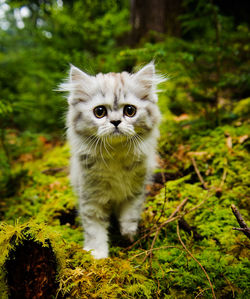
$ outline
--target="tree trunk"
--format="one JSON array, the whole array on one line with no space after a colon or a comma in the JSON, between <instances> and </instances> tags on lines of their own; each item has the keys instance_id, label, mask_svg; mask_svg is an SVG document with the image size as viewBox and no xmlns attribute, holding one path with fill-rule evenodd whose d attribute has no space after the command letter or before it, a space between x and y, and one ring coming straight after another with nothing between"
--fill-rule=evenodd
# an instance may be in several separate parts
<instances>
[{"instance_id":1,"label":"tree trunk","mask_svg":"<svg viewBox=\"0 0 250 299\"><path fill-rule=\"evenodd\" d=\"M180 24L177 18L181 11L181 6L182 0L131 0L131 18L132 30L131 41L132 45L137 44L143 37L147 36L150 31L154 31L160 33L166 33L170 35L180 36Z\"/></svg>"}]
</instances>

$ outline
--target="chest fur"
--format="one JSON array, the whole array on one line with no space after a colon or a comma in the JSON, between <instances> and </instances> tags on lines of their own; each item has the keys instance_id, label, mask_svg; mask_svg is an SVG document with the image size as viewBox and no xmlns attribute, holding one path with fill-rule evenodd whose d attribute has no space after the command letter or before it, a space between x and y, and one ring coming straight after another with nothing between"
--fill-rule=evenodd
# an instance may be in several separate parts
<instances>
[{"instance_id":1,"label":"chest fur","mask_svg":"<svg viewBox=\"0 0 250 299\"><path fill-rule=\"evenodd\" d=\"M145 159L140 159L133 157L113 157L104 160L102 157L94 157L86 156L81 158L81 167L82 171L81 182L86 193L90 195L92 198L95 197L103 201L121 201L137 196L142 192L145 182L147 174Z\"/></svg>"}]
</instances>

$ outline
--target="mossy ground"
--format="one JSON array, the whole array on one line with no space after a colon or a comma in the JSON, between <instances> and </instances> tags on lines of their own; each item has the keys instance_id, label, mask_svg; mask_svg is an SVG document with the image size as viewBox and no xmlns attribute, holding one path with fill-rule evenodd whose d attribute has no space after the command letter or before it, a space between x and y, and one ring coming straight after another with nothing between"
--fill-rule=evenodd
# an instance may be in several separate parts
<instances>
[{"instance_id":1,"label":"mossy ground","mask_svg":"<svg viewBox=\"0 0 250 299\"><path fill-rule=\"evenodd\" d=\"M77 202L69 184L68 174L69 152L68 145L60 142L54 143L43 136L33 137L33 146L27 153L17 155L12 166L12 181L16 182L11 191L2 190L0 213L2 222L0 230L1 270L1 277L0 291L2 298L8 298L8 262L14 259L16 250L28 240L42 247L50 248L57 266L57 275L55 281L57 289L50 297L65 298L212 298L211 287L201 265L209 277L217 298L249 298L250 286L249 239L242 233L231 229L239 225L231 212L231 204L235 204L239 209L243 217L248 221L249 209L249 154L249 126L245 117L245 103L242 112L236 111L236 117L222 121L217 127L201 116L186 114L177 117L165 110L161 127L161 137L159 142L160 168L156 175L156 181L148 190L148 194L137 239L132 245L122 241L116 226L112 228L113 236L110 246L110 258L99 261L93 260L89 253L82 250L83 237L82 230L77 213ZM175 215L188 223L189 229L177 219L162 225L184 200L187 204ZM22 138L11 132L10 137L12 144L21 142ZM167 99L164 94L160 100L161 107ZM182 241L188 250L197 260L193 258L183 246Z\"/></svg>"}]
</instances>

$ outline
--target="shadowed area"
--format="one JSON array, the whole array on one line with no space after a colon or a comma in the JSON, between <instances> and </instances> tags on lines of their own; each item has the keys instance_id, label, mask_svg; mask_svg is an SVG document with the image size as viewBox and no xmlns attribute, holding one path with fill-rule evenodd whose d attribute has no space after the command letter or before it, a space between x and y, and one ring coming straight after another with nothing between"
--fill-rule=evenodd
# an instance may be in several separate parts
<instances>
[{"instance_id":1,"label":"shadowed area","mask_svg":"<svg viewBox=\"0 0 250 299\"><path fill-rule=\"evenodd\" d=\"M54 298L58 288L58 284L56 281L56 262L54 254L50 246L45 247L31 240L25 240L22 245L17 246L14 250L11 251L9 259L6 262L7 279L9 288L9 298L30 298L34 299L39 298Z\"/></svg>"}]
</instances>

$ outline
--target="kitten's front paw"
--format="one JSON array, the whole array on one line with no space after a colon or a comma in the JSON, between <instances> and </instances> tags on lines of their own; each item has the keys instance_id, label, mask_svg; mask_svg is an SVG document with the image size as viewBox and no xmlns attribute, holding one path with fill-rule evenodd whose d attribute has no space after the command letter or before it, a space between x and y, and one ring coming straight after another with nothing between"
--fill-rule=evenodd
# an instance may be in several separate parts
<instances>
[{"instance_id":1,"label":"kitten's front paw","mask_svg":"<svg viewBox=\"0 0 250 299\"><path fill-rule=\"evenodd\" d=\"M128 238L129 242L133 243L135 241L135 237L136 233L131 233L133 234L125 234L123 235L127 240Z\"/></svg>"},{"instance_id":2,"label":"kitten's front paw","mask_svg":"<svg viewBox=\"0 0 250 299\"><path fill-rule=\"evenodd\" d=\"M107 250L99 249L91 249L87 247L82 248L87 251L90 251L91 255L96 259L101 259L106 258L108 257L108 253Z\"/></svg>"},{"instance_id":3,"label":"kitten's front paw","mask_svg":"<svg viewBox=\"0 0 250 299\"><path fill-rule=\"evenodd\" d=\"M137 224L131 223L133 224L128 224L124 227L123 225L121 228L121 234L131 242L135 242L134 241L137 231Z\"/></svg>"}]
</instances>

